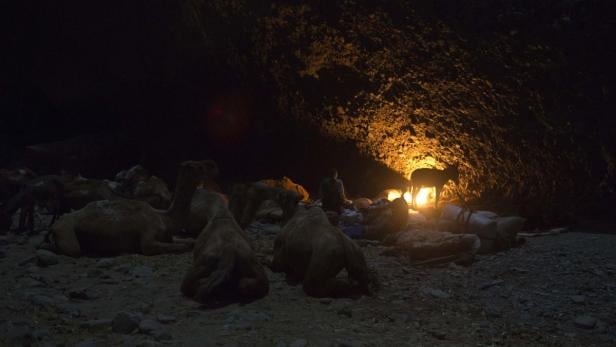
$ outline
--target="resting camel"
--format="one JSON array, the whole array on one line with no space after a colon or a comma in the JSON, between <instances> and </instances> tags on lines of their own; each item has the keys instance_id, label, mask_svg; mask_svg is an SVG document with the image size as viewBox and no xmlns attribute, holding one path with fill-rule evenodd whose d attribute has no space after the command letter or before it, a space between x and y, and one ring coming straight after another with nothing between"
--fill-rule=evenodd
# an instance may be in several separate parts
<instances>
[{"instance_id":1,"label":"resting camel","mask_svg":"<svg viewBox=\"0 0 616 347\"><path fill-rule=\"evenodd\" d=\"M190 213L184 227L183 235L196 238L206 226L209 220L208 215L210 215L209 210L214 206L217 208L227 208L228 204L226 197L220 193L211 191L206 189L198 188L195 192L192 199L190 207Z\"/></svg>"},{"instance_id":2,"label":"resting camel","mask_svg":"<svg viewBox=\"0 0 616 347\"><path fill-rule=\"evenodd\" d=\"M220 300L231 300L250 301L265 296L269 290L269 283L263 267L258 261L252 247L251 243L226 206L224 199L216 192L201 191L204 199L210 202L205 211L208 222L206 226L197 238L193 254L193 263L187 272L182 283L181 290L184 295L204 304L210 304Z\"/></svg>"},{"instance_id":3,"label":"resting camel","mask_svg":"<svg viewBox=\"0 0 616 347\"><path fill-rule=\"evenodd\" d=\"M325 213L321 208L315 207L307 208L300 205L295 214L283 228L275 241L272 271L286 273L288 282L302 282L304 291L310 296L319 297L338 297L356 294L371 294L376 287L377 283L375 274L369 270L362 252L359 247L336 227L330 224ZM350 279L356 283L339 280L335 277L342 269L346 269Z\"/></svg>"},{"instance_id":4,"label":"resting camel","mask_svg":"<svg viewBox=\"0 0 616 347\"><path fill-rule=\"evenodd\" d=\"M266 179L258 181L272 187L280 188L288 190L295 191L298 195L299 200L303 202L309 201L310 196L307 190L302 186L294 182L289 178L285 176L281 179Z\"/></svg>"},{"instance_id":5,"label":"resting camel","mask_svg":"<svg viewBox=\"0 0 616 347\"><path fill-rule=\"evenodd\" d=\"M286 223L292 215L299 201L299 197L296 191L289 190L281 188L273 187L261 182L256 182L248 185L242 184L236 184L233 189L229 205L230 210L238 222L242 229L246 228L253 220L261 203L266 200L273 200L282 208L283 212L282 223Z\"/></svg>"},{"instance_id":6,"label":"resting camel","mask_svg":"<svg viewBox=\"0 0 616 347\"><path fill-rule=\"evenodd\" d=\"M159 210L142 201L132 200L103 200L90 203L80 210L64 215L52 226L51 231L58 252L67 255L77 257L85 253L104 254L140 253L146 255L182 252L189 250L192 245L173 243L173 234L181 229L188 215L192 197L198 183L207 173L206 166L203 162L193 161L188 161L181 164L177 180L174 198L169 210Z\"/></svg>"},{"instance_id":7,"label":"resting camel","mask_svg":"<svg viewBox=\"0 0 616 347\"><path fill-rule=\"evenodd\" d=\"M119 193L123 195L128 196L134 199L145 201L156 208L167 208L172 198L171 193L166 183L160 178L151 174L144 168L140 165L136 165L129 169L122 171L116 175L115 180L110 186L111 190L115 193Z\"/></svg>"}]
</instances>

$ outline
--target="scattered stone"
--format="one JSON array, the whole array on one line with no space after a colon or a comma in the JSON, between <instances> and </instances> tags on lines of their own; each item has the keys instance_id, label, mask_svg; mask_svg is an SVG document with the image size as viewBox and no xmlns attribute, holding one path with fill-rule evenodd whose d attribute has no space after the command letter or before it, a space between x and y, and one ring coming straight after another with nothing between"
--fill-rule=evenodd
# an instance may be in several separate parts
<instances>
[{"instance_id":1,"label":"scattered stone","mask_svg":"<svg viewBox=\"0 0 616 347\"><path fill-rule=\"evenodd\" d=\"M155 333L155 337L157 341L169 341L173 339L173 337L170 332L166 330L162 330L157 333Z\"/></svg>"},{"instance_id":2,"label":"scattered stone","mask_svg":"<svg viewBox=\"0 0 616 347\"><path fill-rule=\"evenodd\" d=\"M304 347L308 345L308 343L306 339L301 338L292 342L289 346L290 347Z\"/></svg>"},{"instance_id":3,"label":"scattered stone","mask_svg":"<svg viewBox=\"0 0 616 347\"><path fill-rule=\"evenodd\" d=\"M426 295L441 299L446 299L450 298L450 295L442 290L428 287L424 287L420 291L425 295Z\"/></svg>"},{"instance_id":4,"label":"scattered stone","mask_svg":"<svg viewBox=\"0 0 616 347\"><path fill-rule=\"evenodd\" d=\"M501 318L502 316L502 315L501 311L496 308L492 307L488 307L490 308L486 308L485 313L487 318Z\"/></svg>"},{"instance_id":5,"label":"scattered stone","mask_svg":"<svg viewBox=\"0 0 616 347\"><path fill-rule=\"evenodd\" d=\"M159 331L162 327L160 323L154 320L148 319L144 319L146 320L142 320L139 324L139 330L140 332L145 334L152 335L156 332Z\"/></svg>"},{"instance_id":6,"label":"scattered stone","mask_svg":"<svg viewBox=\"0 0 616 347\"><path fill-rule=\"evenodd\" d=\"M343 307L338 310L337 313L340 316L344 316L348 318L351 318L353 314L351 308L347 307Z\"/></svg>"},{"instance_id":7,"label":"scattered stone","mask_svg":"<svg viewBox=\"0 0 616 347\"><path fill-rule=\"evenodd\" d=\"M161 346L163 345L159 343L154 341L146 340L147 341L142 341L136 344L135 346L138 347L156 347Z\"/></svg>"},{"instance_id":8,"label":"scattered stone","mask_svg":"<svg viewBox=\"0 0 616 347\"><path fill-rule=\"evenodd\" d=\"M69 291L68 296L70 299L79 300L91 300L96 298L91 294L89 292L86 288L82 288L80 289L76 289Z\"/></svg>"},{"instance_id":9,"label":"scattered stone","mask_svg":"<svg viewBox=\"0 0 616 347\"><path fill-rule=\"evenodd\" d=\"M585 302L585 296L581 295L573 295L572 297L571 295L571 299L574 303L578 304L581 304Z\"/></svg>"},{"instance_id":10,"label":"scattered stone","mask_svg":"<svg viewBox=\"0 0 616 347\"><path fill-rule=\"evenodd\" d=\"M433 329L428 331L429 334L437 339L441 340L445 340L447 335L446 334L444 331L438 330Z\"/></svg>"},{"instance_id":11,"label":"scattered stone","mask_svg":"<svg viewBox=\"0 0 616 347\"><path fill-rule=\"evenodd\" d=\"M319 301L322 304L328 305L332 303L333 300L330 298L324 298Z\"/></svg>"},{"instance_id":12,"label":"scattered stone","mask_svg":"<svg viewBox=\"0 0 616 347\"><path fill-rule=\"evenodd\" d=\"M120 312L113 318L112 323L112 331L116 333L129 334L135 331L139 326L139 322L136 317L125 312Z\"/></svg>"},{"instance_id":13,"label":"scattered stone","mask_svg":"<svg viewBox=\"0 0 616 347\"><path fill-rule=\"evenodd\" d=\"M25 279L20 280L20 284L25 287L42 287L46 286L42 282L37 280L30 277L23 278Z\"/></svg>"},{"instance_id":14,"label":"scattered stone","mask_svg":"<svg viewBox=\"0 0 616 347\"><path fill-rule=\"evenodd\" d=\"M15 322L11 321L7 322L5 338L9 346L28 346L35 345L35 338L34 338L31 325L27 322L23 321L19 321Z\"/></svg>"},{"instance_id":15,"label":"scattered stone","mask_svg":"<svg viewBox=\"0 0 616 347\"><path fill-rule=\"evenodd\" d=\"M94 339L88 339L77 343L75 346L76 347L99 347L105 345L102 343L98 343L100 342Z\"/></svg>"},{"instance_id":16,"label":"scattered stone","mask_svg":"<svg viewBox=\"0 0 616 347\"><path fill-rule=\"evenodd\" d=\"M147 314L151 312L153 307L153 303L149 303L143 302L139 305L138 312L145 314Z\"/></svg>"},{"instance_id":17,"label":"scattered stone","mask_svg":"<svg viewBox=\"0 0 616 347\"><path fill-rule=\"evenodd\" d=\"M575 318L574 323L578 327L586 329L590 329L594 328L597 323L597 322L596 318L589 316L579 316Z\"/></svg>"},{"instance_id":18,"label":"scattered stone","mask_svg":"<svg viewBox=\"0 0 616 347\"><path fill-rule=\"evenodd\" d=\"M227 329L240 329L251 330L256 322L265 321L271 321L272 317L265 313L254 311L242 311L238 310L229 313L226 318L224 328Z\"/></svg>"},{"instance_id":19,"label":"scattered stone","mask_svg":"<svg viewBox=\"0 0 616 347\"><path fill-rule=\"evenodd\" d=\"M103 275L103 271L100 269L99 269L95 268L97 269L92 269L87 272L86 275L87 277L92 278L98 277L102 275Z\"/></svg>"},{"instance_id":20,"label":"scattered stone","mask_svg":"<svg viewBox=\"0 0 616 347\"><path fill-rule=\"evenodd\" d=\"M401 322L404 323L409 323L413 321L413 316L410 314L406 313L402 313L400 314L396 314L392 315L392 319L395 321Z\"/></svg>"},{"instance_id":21,"label":"scattered stone","mask_svg":"<svg viewBox=\"0 0 616 347\"><path fill-rule=\"evenodd\" d=\"M35 256L31 256L27 258L26 258L18 263L19 266L23 266L28 264L36 260L38 258Z\"/></svg>"},{"instance_id":22,"label":"scattered stone","mask_svg":"<svg viewBox=\"0 0 616 347\"><path fill-rule=\"evenodd\" d=\"M108 269L114 266L115 264L115 260L112 258L106 258L102 259L99 259L96 264L97 267L103 269Z\"/></svg>"},{"instance_id":23,"label":"scattered stone","mask_svg":"<svg viewBox=\"0 0 616 347\"><path fill-rule=\"evenodd\" d=\"M47 307L52 305L54 304L54 300L47 296L41 295L33 295L29 297L29 301L33 304L37 306Z\"/></svg>"},{"instance_id":24,"label":"scattered stone","mask_svg":"<svg viewBox=\"0 0 616 347\"><path fill-rule=\"evenodd\" d=\"M136 277L142 278L151 277L153 273L153 271L151 267L143 265L141 265L136 267L130 271L130 274Z\"/></svg>"},{"instance_id":25,"label":"scattered stone","mask_svg":"<svg viewBox=\"0 0 616 347\"><path fill-rule=\"evenodd\" d=\"M338 340L336 346L341 347L361 347L361 343L355 340L340 340L339 342Z\"/></svg>"},{"instance_id":26,"label":"scattered stone","mask_svg":"<svg viewBox=\"0 0 616 347\"><path fill-rule=\"evenodd\" d=\"M172 323L177 321L176 317L168 315L160 314L157 316L157 320L161 323L166 324Z\"/></svg>"},{"instance_id":27,"label":"scattered stone","mask_svg":"<svg viewBox=\"0 0 616 347\"><path fill-rule=\"evenodd\" d=\"M112 285L120 283L119 280L111 278L105 278L100 281L100 283L104 284L108 284Z\"/></svg>"},{"instance_id":28,"label":"scattered stone","mask_svg":"<svg viewBox=\"0 0 616 347\"><path fill-rule=\"evenodd\" d=\"M494 281L482 284L479 288L480 290L484 290L500 284L504 283L504 280L496 280Z\"/></svg>"},{"instance_id":29,"label":"scattered stone","mask_svg":"<svg viewBox=\"0 0 616 347\"><path fill-rule=\"evenodd\" d=\"M96 320L91 320L81 323L80 327L85 328L101 328L106 327L113 323L111 319L98 319Z\"/></svg>"},{"instance_id":30,"label":"scattered stone","mask_svg":"<svg viewBox=\"0 0 616 347\"><path fill-rule=\"evenodd\" d=\"M44 267L54 265L59 263L58 255L54 253L47 250L41 249L40 249L36 251L37 264Z\"/></svg>"}]
</instances>

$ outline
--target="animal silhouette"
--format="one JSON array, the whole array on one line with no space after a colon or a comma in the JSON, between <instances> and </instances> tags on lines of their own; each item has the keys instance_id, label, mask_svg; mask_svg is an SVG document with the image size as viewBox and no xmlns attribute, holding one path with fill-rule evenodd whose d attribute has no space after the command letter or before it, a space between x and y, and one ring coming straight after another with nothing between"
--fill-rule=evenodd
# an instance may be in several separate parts
<instances>
[{"instance_id":1,"label":"animal silhouette","mask_svg":"<svg viewBox=\"0 0 616 347\"><path fill-rule=\"evenodd\" d=\"M459 180L459 173L456 166L449 166L443 170L431 168L422 168L414 170L411 175L411 191L413 208L416 208L416 199L419 192L422 187L435 187L435 208L438 207L438 203L443 186L450 180L451 180L458 184Z\"/></svg>"}]
</instances>

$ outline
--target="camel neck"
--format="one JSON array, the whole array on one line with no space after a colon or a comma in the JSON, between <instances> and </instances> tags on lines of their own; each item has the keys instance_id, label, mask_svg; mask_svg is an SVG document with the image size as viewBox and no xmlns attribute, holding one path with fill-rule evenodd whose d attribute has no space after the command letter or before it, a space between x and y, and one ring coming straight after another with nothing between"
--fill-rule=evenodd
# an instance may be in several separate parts
<instances>
[{"instance_id":1,"label":"camel neck","mask_svg":"<svg viewBox=\"0 0 616 347\"><path fill-rule=\"evenodd\" d=\"M193 195L196 189L197 184L191 180L182 179L181 175L180 175L176 184L173 201L172 201L167 213L171 218L178 218L183 216L187 214L189 210Z\"/></svg>"}]
</instances>

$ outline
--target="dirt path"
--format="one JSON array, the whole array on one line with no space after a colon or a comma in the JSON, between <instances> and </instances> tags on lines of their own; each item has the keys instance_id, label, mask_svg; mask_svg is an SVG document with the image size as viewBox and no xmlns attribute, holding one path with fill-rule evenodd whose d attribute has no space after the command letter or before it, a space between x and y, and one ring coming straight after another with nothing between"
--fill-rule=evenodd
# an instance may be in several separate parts
<instances>
[{"instance_id":1,"label":"dirt path","mask_svg":"<svg viewBox=\"0 0 616 347\"><path fill-rule=\"evenodd\" d=\"M131 255L105 259L82 258L74 259L62 256L41 257L43 261L57 265L37 266L34 247L41 239L10 235L1 238L0 285L0 346L20 345L29 341L42 346L339 346L410 346L491 345L615 346L616 339L616 235L568 233L562 235L529 239L524 246L500 254L478 257L473 265L465 267L450 264L430 267L409 266L404 259L380 256L380 246L363 247L371 265L378 270L383 289L374 297L336 300L308 298L299 287L288 286L281 275L268 272L271 283L271 293L264 299L244 306L232 305L217 309L206 309L180 295L179 284L190 261L190 254L147 257ZM272 233L258 238L259 244L271 246ZM134 331L125 335L114 331Z\"/></svg>"}]
</instances>

